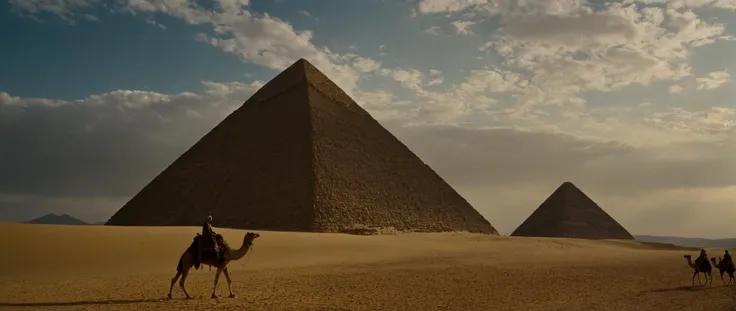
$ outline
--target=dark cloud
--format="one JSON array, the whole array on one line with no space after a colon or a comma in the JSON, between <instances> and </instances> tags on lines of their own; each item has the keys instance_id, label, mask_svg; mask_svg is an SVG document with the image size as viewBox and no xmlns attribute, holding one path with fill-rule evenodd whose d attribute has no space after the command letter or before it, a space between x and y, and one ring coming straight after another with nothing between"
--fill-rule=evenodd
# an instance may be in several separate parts
<instances>
[{"instance_id":1,"label":"dark cloud","mask_svg":"<svg viewBox=\"0 0 736 311\"><path fill-rule=\"evenodd\" d=\"M226 85L210 85L211 94L204 96L186 93L175 96L167 96L155 93L118 91L73 102L60 103L41 100L20 100L0 95L0 143L3 147L0 160L0 193L52 197L116 197L133 195L149 181L215 125L242 100L229 98L247 98L248 88L233 88Z\"/></svg>"}]
</instances>

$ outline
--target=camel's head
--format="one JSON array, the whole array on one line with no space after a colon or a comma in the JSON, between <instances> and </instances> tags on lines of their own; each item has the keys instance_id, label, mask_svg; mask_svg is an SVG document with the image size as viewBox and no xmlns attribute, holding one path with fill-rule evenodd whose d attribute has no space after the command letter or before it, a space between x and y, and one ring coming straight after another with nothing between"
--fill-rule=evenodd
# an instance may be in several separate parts
<instances>
[{"instance_id":1,"label":"camel's head","mask_svg":"<svg viewBox=\"0 0 736 311\"><path fill-rule=\"evenodd\" d=\"M711 262L715 264L716 262L716 258L714 257L709 258L711 259Z\"/></svg>"},{"instance_id":2,"label":"camel's head","mask_svg":"<svg viewBox=\"0 0 736 311\"><path fill-rule=\"evenodd\" d=\"M251 243L257 238L261 236L257 233L252 232L248 232L245 236L246 243L247 242Z\"/></svg>"},{"instance_id":3,"label":"camel's head","mask_svg":"<svg viewBox=\"0 0 736 311\"><path fill-rule=\"evenodd\" d=\"M686 258L690 259L691 257L691 255L684 255L684 258Z\"/></svg>"}]
</instances>

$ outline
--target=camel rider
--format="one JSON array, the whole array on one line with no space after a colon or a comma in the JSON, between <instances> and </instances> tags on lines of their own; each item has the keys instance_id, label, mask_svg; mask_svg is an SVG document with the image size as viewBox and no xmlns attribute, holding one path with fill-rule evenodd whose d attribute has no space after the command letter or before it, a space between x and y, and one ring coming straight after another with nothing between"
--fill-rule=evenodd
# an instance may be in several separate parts
<instances>
[{"instance_id":1,"label":"camel rider","mask_svg":"<svg viewBox=\"0 0 736 311\"><path fill-rule=\"evenodd\" d=\"M695 260L696 265L697 264L701 264L709 262L708 261L707 255L705 249L701 249L699 257Z\"/></svg>"},{"instance_id":2,"label":"camel rider","mask_svg":"<svg viewBox=\"0 0 736 311\"><path fill-rule=\"evenodd\" d=\"M212 220L212 216L208 215L203 225L202 231L202 235L206 237L210 237L213 238L217 235L216 234L213 230L211 224Z\"/></svg>"},{"instance_id":3,"label":"camel rider","mask_svg":"<svg viewBox=\"0 0 736 311\"><path fill-rule=\"evenodd\" d=\"M202 228L202 242L200 245L200 255L203 250L208 249L213 250L219 254L217 256L219 260L220 253L219 255L220 247L217 239L218 235L213 231L211 224L213 216L209 215L204 222Z\"/></svg>"},{"instance_id":4,"label":"camel rider","mask_svg":"<svg viewBox=\"0 0 736 311\"><path fill-rule=\"evenodd\" d=\"M725 263L729 263L733 265L733 262L728 250L725 250L724 256L723 258L723 262Z\"/></svg>"}]
</instances>

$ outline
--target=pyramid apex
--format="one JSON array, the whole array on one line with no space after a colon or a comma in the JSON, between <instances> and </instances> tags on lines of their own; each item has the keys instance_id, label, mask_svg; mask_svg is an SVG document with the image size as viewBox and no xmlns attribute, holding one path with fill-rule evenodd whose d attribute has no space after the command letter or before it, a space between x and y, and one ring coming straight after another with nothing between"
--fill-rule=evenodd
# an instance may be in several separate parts
<instances>
[{"instance_id":1,"label":"pyramid apex","mask_svg":"<svg viewBox=\"0 0 736 311\"><path fill-rule=\"evenodd\" d=\"M343 98L348 95L316 67L304 58L299 58L294 62L278 74L262 87L245 102L262 102L298 85L306 84L318 89L327 89L328 92L342 95L342 101L352 101L352 99Z\"/></svg>"},{"instance_id":2,"label":"pyramid apex","mask_svg":"<svg viewBox=\"0 0 736 311\"><path fill-rule=\"evenodd\" d=\"M578 194L576 195L582 195L587 196L582 190L573 183L569 181L565 181L559 186L557 190L561 191L565 195L569 195L573 192L577 192Z\"/></svg>"},{"instance_id":3,"label":"pyramid apex","mask_svg":"<svg viewBox=\"0 0 736 311\"><path fill-rule=\"evenodd\" d=\"M311 71L315 70L319 71L314 65L304 58L300 58L297 60L281 72L279 75L289 72L291 76L300 76L305 79L307 79Z\"/></svg>"},{"instance_id":4,"label":"pyramid apex","mask_svg":"<svg viewBox=\"0 0 736 311\"><path fill-rule=\"evenodd\" d=\"M267 100L289 89L298 85L308 83L310 72L313 72L314 66L309 63L306 59L300 58L284 69L263 86L245 102L254 102L255 103Z\"/></svg>"},{"instance_id":5,"label":"pyramid apex","mask_svg":"<svg viewBox=\"0 0 736 311\"><path fill-rule=\"evenodd\" d=\"M304 58L299 58L296 62L295 60L295 64L298 63L304 65L309 64L307 65L312 65L309 61Z\"/></svg>"}]
</instances>

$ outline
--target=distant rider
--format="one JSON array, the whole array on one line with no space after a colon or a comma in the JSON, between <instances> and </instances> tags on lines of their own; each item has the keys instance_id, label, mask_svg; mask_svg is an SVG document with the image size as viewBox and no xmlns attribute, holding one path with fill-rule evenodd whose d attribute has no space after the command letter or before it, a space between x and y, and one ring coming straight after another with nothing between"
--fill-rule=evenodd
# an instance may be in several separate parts
<instances>
[{"instance_id":1,"label":"distant rider","mask_svg":"<svg viewBox=\"0 0 736 311\"><path fill-rule=\"evenodd\" d=\"M733 262L728 250L725 250L724 256L723 258L723 262L726 263L731 263L729 264L733 265Z\"/></svg>"},{"instance_id":2,"label":"distant rider","mask_svg":"<svg viewBox=\"0 0 736 311\"><path fill-rule=\"evenodd\" d=\"M707 255L705 249L701 249L699 257L695 260L695 262L697 265L701 265L709 263L708 262L708 260Z\"/></svg>"}]
</instances>

